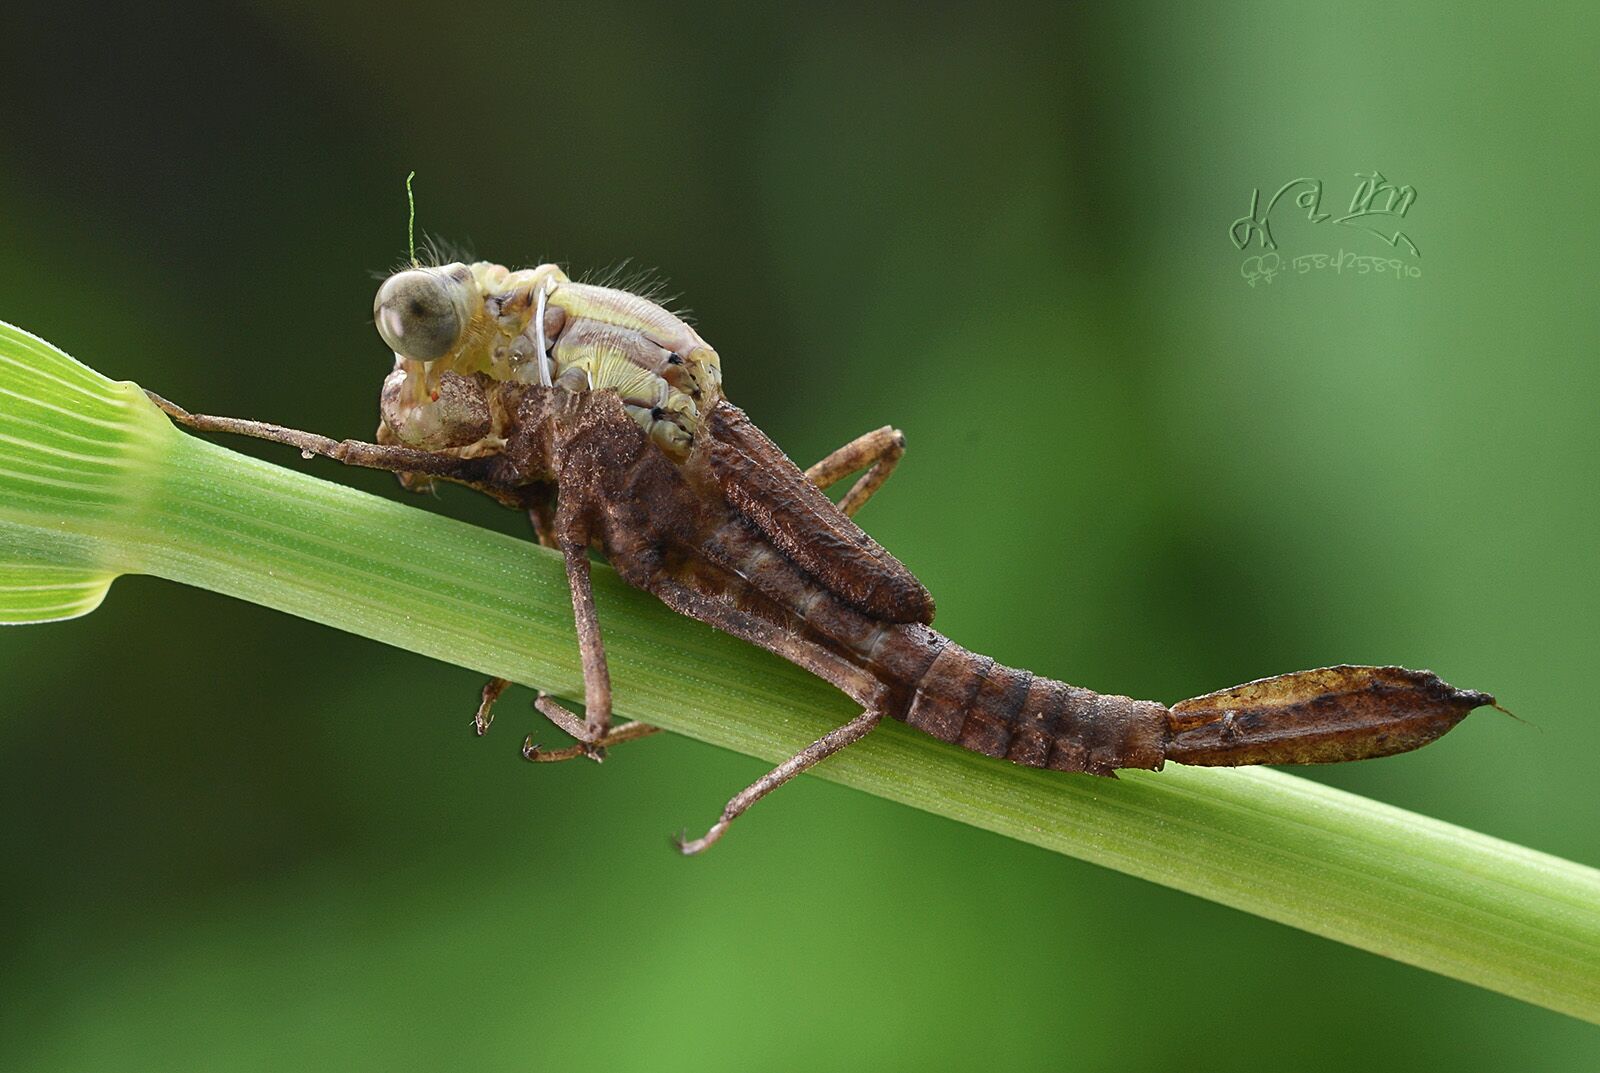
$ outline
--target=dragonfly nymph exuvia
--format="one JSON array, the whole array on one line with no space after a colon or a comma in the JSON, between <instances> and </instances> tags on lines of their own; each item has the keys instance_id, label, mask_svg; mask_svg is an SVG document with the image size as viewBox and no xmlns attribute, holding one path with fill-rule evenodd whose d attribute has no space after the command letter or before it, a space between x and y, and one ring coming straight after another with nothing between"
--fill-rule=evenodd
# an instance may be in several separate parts
<instances>
[{"instance_id":1,"label":"dragonfly nymph exuvia","mask_svg":"<svg viewBox=\"0 0 1600 1073\"><path fill-rule=\"evenodd\" d=\"M1334 666L1262 679L1172 705L1105 694L1005 666L958 645L932 628L934 601L915 575L855 523L854 514L880 488L906 449L902 433L889 426L861 435L803 472L725 396L719 356L690 325L645 295L572 280L553 264L515 272L494 263L405 267L382 283L373 306L377 329L395 358L379 398L382 419L374 442L333 439L256 421L195 415L152 395L174 419L197 430L244 433L352 464L394 471L413 490L443 480L469 485L528 515L540 542L561 552L571 590L585 689L582 718L542 691L535 706L577 744L549 751L525 741L524 756L540 762L603 757L606 749L656 731L644 722L613 725L610 676L590 579L590 552L598 550L626 581L681 613L776 653L837 687L861 706L861 714L812 743L732 798L704 836L678 843L686 854L706 849L756 800L892 718L967 749L1019 764L1107 777L1119 768L1159 769L1167 762L1206 765L1326 763L1400 753L1432 742L1492 696L1454 688L1432 673L1391 666ZM505 680L487 683L473 723L483 734ZM823 491L860 473L837 505Z\"/></svg>"}]
</instances>

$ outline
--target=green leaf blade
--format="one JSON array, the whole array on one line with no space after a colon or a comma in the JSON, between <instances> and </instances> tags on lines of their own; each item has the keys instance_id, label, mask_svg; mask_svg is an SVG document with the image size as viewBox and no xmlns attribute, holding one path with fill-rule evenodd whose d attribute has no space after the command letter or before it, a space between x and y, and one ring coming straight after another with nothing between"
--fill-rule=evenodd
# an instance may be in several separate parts
<instances>
[{"instance_id":1,"label":"green leaf blade","mask_svg":"<svg viewBox=\"0 0 1600 1073\"><path fill-rule=\"evenodd\" d=\"M91 612L99 606L117 574L61 566L57 564L0 560L0 625L38 624L75 618Z\"/></svg>"},{"instance_id":2,"label":"green leaf blade","mask_svg":"<svg viewBox=\"0 0 1600 1073\"><path fill-rule=\"evenodd\" d=\"M116 574L138 571L204 587L561 695L582 696L570 601L558 556L541 548L249 458L175 431L134 386L107 381L26 333L0 329L0 620L43 621L93 609ZM1600 1021L1600 872L1276 771L1184 768L1129 773L1115 781L1022 768L956 749L893 723L816 768L816 775L1065 854L1073 855L1591 1021ZM612 668L617 713L773 762L856 714L842 696L787 663L681 617L597 567L596 596Z\"/></svg>"}]
</instances>

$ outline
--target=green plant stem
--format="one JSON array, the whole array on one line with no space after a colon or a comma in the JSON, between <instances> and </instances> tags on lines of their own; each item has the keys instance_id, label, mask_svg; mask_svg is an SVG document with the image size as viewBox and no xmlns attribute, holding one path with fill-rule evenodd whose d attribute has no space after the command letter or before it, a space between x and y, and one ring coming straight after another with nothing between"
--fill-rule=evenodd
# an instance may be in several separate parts
<instances>
[{"instance_id":1,"label":"green plant stem","mask_svg":"<svg viewBox=\"0 0 1600 1073\"><path fill-rule=\"evenodd\" d=\"M259 461L180 433L129 384L113 384L27 334L0 324L0 621L42 620L90 611L115 575L138 571L221 592L456 664L574 698L582 693L568 591L558 555L532 545ZM1115 781L1027 769L968 753L891 723L816 769L820 777L1138 876L1588 1020L1600 1022L1600 871L1279 772L1171 767L1162 773L1130 772ZM594 579L619 714L774 763L856 714L842 695L772 656L675 615L599 568Z\"/></svg>"}]
</instances>

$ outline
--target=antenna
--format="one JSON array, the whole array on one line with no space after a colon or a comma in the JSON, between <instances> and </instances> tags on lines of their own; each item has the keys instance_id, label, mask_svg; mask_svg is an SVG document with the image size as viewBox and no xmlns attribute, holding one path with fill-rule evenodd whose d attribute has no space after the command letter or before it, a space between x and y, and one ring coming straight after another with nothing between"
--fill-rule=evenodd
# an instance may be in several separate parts
<instances>
[{"instance_id":1,"label":"antenna","mask_svg":"<svg viewBox=\"0 0 1600 1073\"><path fill-rule=\"evenodd\" d=\"M416 174L414 170L408 173L405 181L408 204L408 239L410 262L413 268L419 268L420 264L415 254L414 226L415 222L415 205L412 182Z\"/></svg>"}]
</instances>

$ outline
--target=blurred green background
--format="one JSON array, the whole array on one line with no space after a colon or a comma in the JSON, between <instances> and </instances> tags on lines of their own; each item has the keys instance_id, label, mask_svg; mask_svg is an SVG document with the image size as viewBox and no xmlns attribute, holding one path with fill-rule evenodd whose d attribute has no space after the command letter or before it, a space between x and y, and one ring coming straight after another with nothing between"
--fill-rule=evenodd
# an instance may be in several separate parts
<instances>
[{"instance_id":1,"label":"blurred green background","mask_svg":"<svg viewBox=\"0 0 1600 1073\"><path fill-rule=\"evenodd\" d=\"M1496 693L1531 726L1488 712L1420 753L1307 775L1550 852L1600 862L1592 683L1599 628L1594 170L1600 158L1593 6L1249 5L989 8L391 4L313 15L299 5L109 10L71 2L0 17L0 313L114 377L134 379L192 407L364 437L389 360L369 321L373 276L405 256L404 173L417 169L419 225L508 264L659 265L723 358L730 395L802 464L885 421L907 430L909 457L861 520L937 594L942 628L973 649L1091 687L1173 700L1266 674L1341 661L1408 663ZM0 634L0 1067L7 1069L940 1069L1595 1069L1600 1035L1577 1022L1220 907L809 779L783 790L704 860L679 860L665 835L706 821L762 764L675 738L626 747L607 764L528 768L516 748L536 718L519 690L483 742L469 734L476 675L199 591L128 577L88 619ZM1420 249L1420 280L1318 272L1246 287L1227 226L1291 178L1321 177L1336 216L1371 169L1418 191L1403 227ZM1272 218L1282 252L1388 252L1372 235L1306 220L1285 198ZM519 518L456 489L423 506L519 533ZM274 460L398 498L390 479L261 450Z\"/></svg>"}]
</instances>

